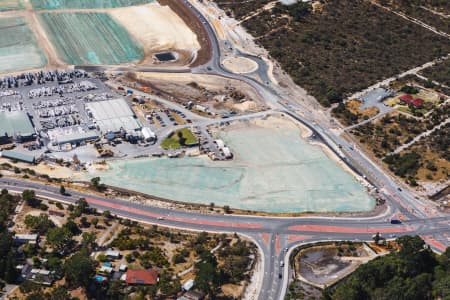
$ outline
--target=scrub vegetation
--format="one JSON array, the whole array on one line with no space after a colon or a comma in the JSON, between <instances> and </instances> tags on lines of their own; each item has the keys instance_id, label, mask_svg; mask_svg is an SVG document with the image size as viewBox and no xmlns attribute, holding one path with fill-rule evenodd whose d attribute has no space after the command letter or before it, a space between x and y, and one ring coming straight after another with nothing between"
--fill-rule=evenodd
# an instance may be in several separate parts
<instances>
[{"instance_id":1,"label":"scrub vegetation","mask_svg":"<svg viewBox=\"0 0 450 300\"><path fill-rule=\"evenodd\" d=\"M91 64L118 64L140 60L143 56L143 50L131 37L124 27L115 22L107 13L41 13L40 17L47 32L61 59L67 63L76 65Z\"/></svg>"},{"instance_id":2,"label":"scrub vegetation","mask_svg":"<svg viewBox=\"0 0 450 300\"><path fill-rule=\"evenodd\" d=\"M447 59L442 62L432 67L426 69L421 72L422 75L426 77L430 80L438 82L438 83L446 85L448 87L450 87L450 59Z\"/></svg>"},{"instance_id":3,"label":"scrub vegetation","mask_svg":"<svg viewBox=\"0 0 450 300\"><path fill-rule=\"evenodd\" d=\"M88 8L110 8L131 6L144 4L153 2L153 0L31 0L33 8L38 9L57 9L76 8L74 9L81 8L81 9Z\"/></svg>"},{"instance_id":4,"label":"scrub vegetation","mask_svg":"<svg viewBox=\"0 0 450 300\"><path fill-rule=\"evenodd\" d=\"M419 236L405 236L396 239L401 248L385 256L381 256L367 263L362 265L352 274L334 289L325 289L323 295L323 299L327 300L380 299L406 299L410 300L439 299L450 299L450 247L441 255L434 254L428 247L424 247L425 243Z\"/></svg>"},{"instance_id":5,"label":"scrub vegetation","mask_svg":"<svg viewBox=\"0 0 450 300\"><path fill-rule=\"evenodd\" d=\"M445 32L450 33L450 19L446 15L450 14L450 5L448 0L378 0L377 2L385 7L405 14L409 16L434 27L439 30Z\"/></svg>"},{"instance_id":6,"label":"scrub vegetation","mask_svg":"<svg viewBox=\"0 0 450 300\"><path fill-rule=\"evenodd\" d=\"M319 9L313 10L310 4L301 2L288 6L278 3L271 9L262 11L242 23L255 38L257 42L269 51L270 55L279 62L297 84L305 88L324 105L341 101L343 97L353 92L358 91L380 80L402 72L444 55L450 51L450 45L446 39L431 32L367 1L357 0L348 0L338 1L328 1ZM240 19L263 6L264 0L247 6L238 5L238 1L217 1L220 6Z\"/></svg>"}]
</instances>

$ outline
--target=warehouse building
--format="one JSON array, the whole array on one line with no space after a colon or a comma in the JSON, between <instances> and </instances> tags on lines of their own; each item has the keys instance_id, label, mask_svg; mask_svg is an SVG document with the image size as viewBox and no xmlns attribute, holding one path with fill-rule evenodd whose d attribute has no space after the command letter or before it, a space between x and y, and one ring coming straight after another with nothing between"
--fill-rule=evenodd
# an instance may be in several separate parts
<instances>
[{"instance_id":1,"label":"warehouse building","mask_svg":"<svg viewBox=\"0 0 450 300\"><path fill-rule=\"evenodd\" d=\"M16 161L25 162L30 164L34 164L36 163L36 159L34 155L27 154L15 151L7 150L3 150L0 155L1 157L10 159Z\"/></svg>"},{"instance_id":2,"label":"warehouse building","mask_svg":"<svg viewBox=\"0 0 450 300\"><path fill-rule=\"evenodd\" d=\"M13 142L24 142L32 140L36 137L36 134L32 123L27 113L20 111L16 111L12 112L0 112L0 144L5 144Z\"/></svg>"},{"instance_id":3,"label":"warehouse building","mask_svg":"<svg viewBox=\"0 0 450 300\"><path fill-rule=\"evenodd\" d=\"M142 127L139 121L130 107L124 99L114 99L105 101L91 102L86 104L86 110L88 114L93 120L95 124L103 135L109 132L117 133L122 132L129 132L140 131Z\"/></svg>"}]
</instances>

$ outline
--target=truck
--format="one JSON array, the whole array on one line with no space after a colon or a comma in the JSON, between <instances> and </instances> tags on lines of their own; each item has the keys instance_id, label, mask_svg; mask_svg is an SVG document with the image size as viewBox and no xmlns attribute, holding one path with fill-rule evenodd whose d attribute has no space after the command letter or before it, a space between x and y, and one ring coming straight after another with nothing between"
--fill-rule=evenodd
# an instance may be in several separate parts
<instances>
[{"instance_id":1,"label":"truck","mask_svg":"<svg viewBox=\"0 0 450 300\"><path fill-rule=\"evenodd\" d=\"M390 222L392 224L401 224L402 223L401 220L397 219L391 219Z\"/></svg>"}]
</instances>

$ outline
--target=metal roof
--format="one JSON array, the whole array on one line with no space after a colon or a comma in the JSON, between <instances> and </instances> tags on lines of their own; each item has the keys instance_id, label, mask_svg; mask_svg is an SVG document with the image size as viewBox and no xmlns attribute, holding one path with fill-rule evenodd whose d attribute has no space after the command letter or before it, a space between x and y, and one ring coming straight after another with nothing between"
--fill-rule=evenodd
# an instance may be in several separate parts
<instances>
[{"instance_id":1,"label":"metal roof","mask_svg":"<svg viewBox=\"0 0 450 300\"><path fill-rule=\"evenodd\" d=\"M27 154L14 151L6 150L5 150L1 152L1 156L7 158L25 162L30 163L34 163L35 161L35 156Z\"/></svg>"},{"instance_id":2,"label":"metal roof","mask_svg":"<svg viewBox=\"0 0 450 300\"><path fill-rule=\"evenodd\" d=\"M94 119L101 132L104 133L111 131L114 132L119 132L122 128L126 131L134 131L140 129L142 127L139 121L135 118L135 114L127 103L124 99L114 99L105 101L91 102L86 104L86 108L91 112Z\"/></svg>"},{"instance_id":3,"label":"metal roof","mask_svg":"<svg viewBox=\"0 0 450 300\"><path fill-rule=\"evenodd\" d=\"M92 131L88 131L88 132L75 133L68 135L57 137L57 143L61 145L63 144L70 143L74 143L91 140L94 140L98 138L98 134Z\"/></svg>"},{"instance_id":4,"label":"metal roof","mask_svg":"<svg viewBox=\"0 0 450 300\"><path fill-rule=\"evenodd\" d=\"M6 135L11 136L20 135L25 137L35 135L35 130L27 113L20 111L15 111L13 112L0 112L0 136Z\"/></svg>"}]
</instances>

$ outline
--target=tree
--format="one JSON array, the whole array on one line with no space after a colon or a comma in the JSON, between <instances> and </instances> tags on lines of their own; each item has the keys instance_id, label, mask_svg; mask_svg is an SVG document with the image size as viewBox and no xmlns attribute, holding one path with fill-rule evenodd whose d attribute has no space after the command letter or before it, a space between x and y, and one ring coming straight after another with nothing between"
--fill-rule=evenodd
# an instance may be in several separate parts
<instances>
[{"instance_id":1,"label":"tree","mask_svg":"<svg viewBox=\"0 0 450 300\"><path fill-rule=\"evenodd\" d=\"M92 218L91 223L96 229L99 221L99 219L97 217L93 217L95 218Z\"/></svg>"},{"instance_id":2,"label":"tree","mask_svg":"<svg viewBox=\"0 0 450 300\"><path fill-rule=\"evenodd\" d=\"M196 287L205 293L210 294L216 289L219 283L219 275L217 272L217 262L215 256L208 251L204 251L201 256L201 261L195 264L196 282Z\"/></svg>"},{"instance_id":3,"label":"tree","mask_svg":"<svg viewBox=\"0 0 450 300\"><path fill-rule=\"evenodd\" d=\"M112 219L112 216L110 211L109 210L105 210L102 214L102 216L106 218L107 219Z\"/></svg>"},{"instance_id":4,"label":"tree","mask_svg":"<svg viewBox=\"0 0 450 300\"><path fill-rule=\"evenodd\" d=\"M66 227L56 227L48 230L47 237L47 243L54 249L58 251L62 250L68 246L69 246L72 241L72 234L70 230Z\"/></svg>"},{"instance_id":5,"label":"tree","mask_svg":"<svg viewBox=\"0 0 450 300\"><path fill-rule=\"evenodd\" d=\"M107 187L103 184L99 182L101 181L100 177L95 177L91 179L91 185L98 191L104 191L106 188Z\"/></svg>"},{"instance_id":6,"label":"tree","mask_svg":"<svg viewBox=\"0 0 450 300\"><path fill-rule=\"evenodd\" d=\"M69 230L72 234L73 235L77 235L81 232L77 224L71 219L69 219L63 226Z\"/></svg>"},{"instance_id":7,"label":"tree","mask_svg":"<svg viewBox=\"0 0 450 300\"><path fill-rule=\"evenodd\" d=\"M62 184L60 187L60 194L62 195L66 195L66 190L64 186Z\"/></svg>"},{"instance_id":8,"label":"tree","mask_svg":"<svg viewBox=\"0 0 450 300\"><path fill-rule=\"evenodd\" d=\"M28 205L32 207L37 207L40 203L41 202L37 199L36 198L35 192L32 190L24 190L22 193L22 198L27 204Z\"/></svg>"},{"instance_id":9,"label":"tree","mask_svg":"<svg viewBox=\"0 0 450 300\"><path fill-rule=\"evenodd\" d=\"M39 216L35 216L29 215L26 216L24 222L27 227L27 228L31 228L33 231L38 233L42 235L45 235L49 229L55 227L55 224L50 220L48 215L46 214L40 214Z\"/></svg>"},{"instance_id":10,"label":"tree","mask_svg":"<svg viewBox=\"0 0 450 300\"><path fill-rule=\"evenodd\" d=\"M82 235L82 246L86 248L92 248L92 247L95 243L96 239L96 235L94 233L90 233L84 232Z\"/></svg>"},{"instance_id":11,"label":"tree","mask_svg":"<svg viewBox=\"0 0 450 300\"><path fill-rule=\"evenodd\" d=\"M58 286L53 289L50 294L50 300L68 300L72 299L68 293L67 289L63 286Z\"/></svg>"},{"instance_id":12,"label":"tree","mask_svg":"<svg viewBox=\"0 0 450 300\"><path fill-rule=\"evenodd\" d=\"M85 198L80 198L80 199L76 201L77 208L82 212L80 213L87 213L88 208L89 210L89 205Z\"/></svg>"},{"instance_id":13,"label":"tree","mask_svg":"<svg viewBox=\"0 0 450 300\"><path fill-rule=\"evenodd\" d=\"M87 251L81 251L74 254L74 255L67 259L64 265L64 268L66 279L67 284L69 288L88 287L89 284L95 272L95 262L89 256Z\"/></svg>"}]
</instances>

